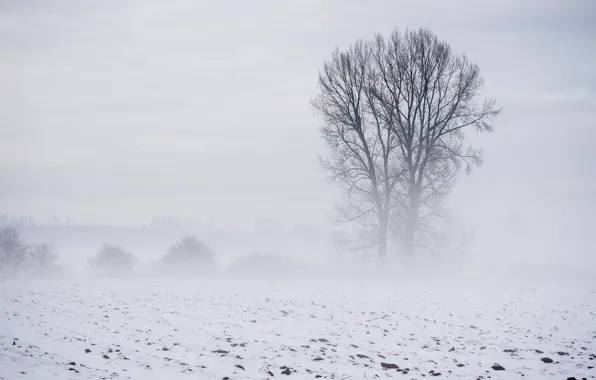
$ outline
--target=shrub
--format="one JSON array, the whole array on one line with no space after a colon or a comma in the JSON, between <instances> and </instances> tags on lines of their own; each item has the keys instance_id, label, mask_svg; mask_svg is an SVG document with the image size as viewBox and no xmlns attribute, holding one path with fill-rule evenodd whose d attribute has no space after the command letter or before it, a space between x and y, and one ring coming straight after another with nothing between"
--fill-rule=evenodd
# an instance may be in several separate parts
<instances>
[{"instance_id":1,"label":"shrub","mask_svg":"<svg viewBox=\"0 0 596 380\"><path fill-rule=\"evenodd\" d=\"M58 258L58 254L57 254L52 246L46 243L32 246L28 248L27 262L28 266L32 268L36 268L40 269L47 268L53 266Z\"/></svg>"},{"instance_id":2,"label":"shrub","mask_svg":"<svg viewBox=\"0 0 596 380\"><path fill-rule=\"evenodd\" d=\"M187 272L192 272L203 271L211 269L215 266L215 253L208 245L192 236L186 236L170 247L166 255L162 258L161 263L164 268L168 270Z\"/></svg>"},{"instance_id":3,"label":"shrub","mask_svg":"<svg viewBox=\"0 0 596 380\"><path fill-rule=\"evenodd\" d=\"M25 266L29 273L37 276L41 276L45 277L49 276L54 277L63 276L63 269L54 264L58 258L58 255L51 245L45 243L28 247Z\"/></svg>"},{"instance_id":4,"label":"shrub","mask_svg":"<svg viewBox=\"0 0 596 380\"><path fill-rule=\"evenodd\" d=\"M129 272L134 268L136 260L133 255L125 250L120 246L116 245L104 244L100 250L96 253L97 254L88 261L91 268L100 274L107 275L117 275Z\"/></svg>"}]
</instances>

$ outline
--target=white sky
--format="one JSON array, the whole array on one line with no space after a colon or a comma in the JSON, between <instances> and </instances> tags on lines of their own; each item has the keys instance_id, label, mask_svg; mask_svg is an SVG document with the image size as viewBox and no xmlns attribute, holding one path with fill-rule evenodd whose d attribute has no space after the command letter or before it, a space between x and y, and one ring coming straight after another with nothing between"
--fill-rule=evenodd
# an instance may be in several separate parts
<instances>
[{"instance_id":1,"label":"white sky","mask_svg":"<svg viewBox=\"0 0 596 380\"><path fill-rule=\"evenodd\" d=\"M500 227L510 214L525 218L530 229L572 244L578 232L587 237L595 222L596 200L596 3L592 1L406 1L306 0L284 1L114 0L100 1L0 0L0 213L46 218L55 213L88 223L141 224L156 216L175 215L217 220L220 225L236 225L267 217L291 224L325 225L336 194L327 184L316 157L324 152L318 129L321 123L308 103L316 95L317 73L336 46L345 47L359 38L371 38L376 32L387 34L393 29L426 26L478 63L486 82L486 94L495 97L504 110L494 133L470 139L484 148L485 165L460 181L451 201L457 217L478 230Z\"/></svg>"}]
</instances>

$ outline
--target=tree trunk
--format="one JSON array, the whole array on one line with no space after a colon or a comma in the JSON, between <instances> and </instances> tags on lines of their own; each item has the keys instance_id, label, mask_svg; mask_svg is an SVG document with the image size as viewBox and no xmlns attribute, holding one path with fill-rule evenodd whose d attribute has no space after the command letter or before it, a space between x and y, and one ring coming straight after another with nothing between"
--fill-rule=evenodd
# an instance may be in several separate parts
<instances>
[{"instance_id":1,"label":"tree trunk","mask_svg":"<svg viewBox=\"0 0 596 380\"><path fill-rule=\"evenodd\" d=\"M420 192L414 183L410 187L409 196L410 200L407 211L406 218L404 241L404 252L406 259L410 259L414 257L416 248L416 235L418 228L418 216L420 197Z\"/></svg>"},{"instance_id":2,"label":"tree trunk","mask_svg":"<svg viewBox=\"0 0 596 380\"><path fill-rule=\"evenodd\" d=\"M379 219L379 233L378 252L378 256L380 261L382 262L386 261L387 254L388 240L388 217L383 215Z\"/></svg>"}]
</instances>

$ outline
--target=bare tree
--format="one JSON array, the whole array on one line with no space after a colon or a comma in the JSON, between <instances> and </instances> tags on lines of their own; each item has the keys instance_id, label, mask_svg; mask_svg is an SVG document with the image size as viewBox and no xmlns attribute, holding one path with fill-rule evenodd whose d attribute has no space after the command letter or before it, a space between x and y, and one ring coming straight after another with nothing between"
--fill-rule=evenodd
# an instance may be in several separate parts
<instances>
[{"instance_id":1,"label":"bare tree","mask_svg":"<svg viewBox=\"0 0 596 380\"><path fill-rule=\"evenodd\" d=\"M10 276L14 275L16 271L18 271L26 259L27 253L27 246L21 239L19 231L15 228L10 226L0 227L0 274Z\"/></svg>"},{"instance_id":2,"label":"bare tree","mask_svg":"<svg viewBox=\"0 0 596 380\"><path fill-rule=\"evenodd\" d=\"M468 61L465 55L455 56L448 45L427 29L402 33L395 31L387 41L380 35L371 44L372 75L375 79L371 84L370 93L378 105L377 109L396 138L400 164L404 174L393 195L395 206L395 227L406 255L413 256L421 230L436 217L441 217L443 203L463 164L469 174L472 166L481 164L481 151L465 145L465 132L473 128L480 132L492 131L492 121L500 112L493 99L479 101L479 93L484 84L477 65Z\"/></svg>"},{"instance_id":3,"label":"bare tree","mask_svg":"<svg viewBox=\"0 0 596 380\"><path fill-rule=\"evenodd\" d=\"M344 52L336 50L319 75L319 94L311 103L325 121L320 131L329 149L329 157L321 160L323 166L329 173L331 181L340 184L345 192L346 198L344 204L338 208L337 222L353 222L362 227L361 236L368 237L358 248L377 248L378 257L384 258L387 254L392 191L400 175L399 168L395 166L394 152L397 145L396 135L377 112L378 100L372 97L369 89L374 78L370 74L372 59L370 46L363 42L358 42Z\"/></svg>"},{"instance_id":4,"label":"bare tree","mask_svg":"<svg viewBox=\"0 0 596 380\"><path fill-rule=\"evenodd\" d=\"M427 240L437 236L436 221L447 218L445 201L463 165L469 175L472 167L481 164L481 152L465 144L466 131L473 129L482 132L492 131L492 122L500 112L493 100L479 100L483 82L477 66L469 61L465 55L455 56L448 45L426 29L401 33L395 31L387 41L380 36L369 42L358 42L344 52L336 50L319 75L319 95L312 103L325 120L321 132L330 152L329 157L321 162L330 175L330 179L342 185L347 200L339 209L338 222L355 222L361 226L359 247L376 246L380 257L386 257L390 237L395 239L406 256L413 256L417 247L428 246Z\"/></svg>"}]
</instances>

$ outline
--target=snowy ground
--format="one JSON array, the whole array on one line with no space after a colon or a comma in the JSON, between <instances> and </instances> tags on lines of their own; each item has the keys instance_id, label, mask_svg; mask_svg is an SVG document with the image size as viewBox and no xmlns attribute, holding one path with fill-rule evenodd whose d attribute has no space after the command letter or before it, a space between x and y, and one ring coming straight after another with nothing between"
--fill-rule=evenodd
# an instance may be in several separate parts
<instances>
[{"instance_id":1,"label":"snowy ground","mask_svg":"<svg viewBox=\"0 0 596 380\"><path fill-rule=\"evenodd\" d=\"M0 379L251 379L296 378L348 379L389 378L419 379L437 376L467 379L542 379L593 378L596 374L596 294L592 289L577 286L532 288L487 286L353 285L341 284L279 285L215 282L208 284L159 281L136 283L108 280L75 284L63 282L0 282Z\"/></svg>"}]
</instances>

